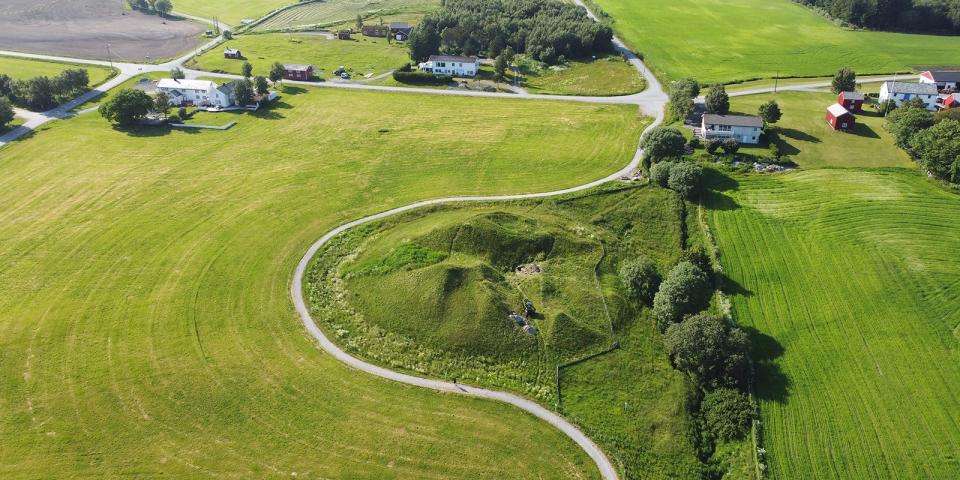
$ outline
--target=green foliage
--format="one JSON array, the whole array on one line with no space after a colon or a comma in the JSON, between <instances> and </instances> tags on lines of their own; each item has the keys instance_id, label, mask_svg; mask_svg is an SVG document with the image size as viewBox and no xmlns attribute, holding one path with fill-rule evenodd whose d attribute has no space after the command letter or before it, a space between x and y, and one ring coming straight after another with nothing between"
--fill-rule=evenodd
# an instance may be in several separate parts
<instances>
[{"instance_id":1,"label":"green foliage","mask_svg":"<svg viewBox=\"0 0 960 480\"><path fill-rule=\"evenodd\" d=\"M775 100L771 100L762 104L761 104L758 110L758 115L766 124L776 124L782 117L782 113L778 104Z\"/></svg>"},{"instance_id":2,"label":"green foliage","mask_svg":"<svg viewBox=\"0 0 960 480\"><path fill-rule=\"evenodd\" d=\"M224 30L222 33L223 38L227 40L229 40L233 39L233 35L231 31L229 30Z\"/></svg>"},{"instance_id":3,"label":"green foliage","mask_svg":"<svg viewBox=\"0 0 960 480\"><path fill-rule=\"evenodd\" d=\"M675 191L683 197L689 199L693 198L700 193L702 186L703 170L701 166L695 163L683 161L671 164L668 181L668 187Z\"/></svg>"},{"instance_id":4,"label":"green foliage","mask_svg":"<svg viewBox=\"0 0 960 480\"><path fill-rule=\"evenodd\" d=\"M908 148L912 137L922 130L927 128L933 125L933 115L924 108L920 108L904 105L888 114L885 127L894 136L896 144L902 148Z\"/></svg>"},{"instance_id":5,"label":"green foliage","mask_svg":"<svg viewBox=\"0 0 960 480\"><path fill-rule=\"evenodd\" d=\"M412 270L426 267L442 261L447 257L446 253L434 250L416 243L411 242L402 244L394 249L386 257L369 261L356 267L356 274L361 275L383 275L402 270Z\"/></svg>"},{"instance_id":6,"label":"green foliage","mask_svg":"<svg viewBox=\"0 0 960 480\"><path fill-rule=\"evenodd\" d=\"M241 74L245 79L249 79L252 75L253 69L253 67L251 63L245 61L242 65L241 68Z\"/></svg>"},{"instance_id":7,"label":"green foliage","mask_svg":"<svg viewBox=\"0 0 960 480\"><path fill-rule=\"evenodd\" d=\"M453 81L453 77L448 75L435 75L431 73L419 70L415 71L409 71L395 70L392 75L393 79L401 83L427 85L446 85Z\"/></svg>"},{"instance_id":8,"label":"green foliage","mask_svg":"<svg viewBox=\"0 0 960 480\"><path fill-rule=\"evenodd\" d=\"M29 108L33 110L46 110L56 106L54 84L49 77L39 76L19 83L19 90L16 98L22 99L23 103Z\"/></svg>"},{"instance_id":9,"label":"green foliage","mask_svg":"<svg viewBox=\"0 0 960 480\"><path fill-rule=\"evenodd\" d=\"M709 113L724 115L730 112L730 103L729 96L726 92L725 87L721 84L712 85L705 97L705 103L706 111Z\"/></svg>"},{"instance_id":10,"label":"green foliage","mask_svg":"<svg viewBox=\"0 0 960 480\"><path fill-rule=\"evenodd\" d=\"M169 98L167 94L162 92L158 92L154 97L151 112L166 116L165 115L169 112L170 106L170 102Z\"/></svg>"},{"instance_id":11,"label":"green foliage","mask_svg":"<svg viewBox=\"0 0 960 480\"><path fill-rule=\"evenodd\" d=\"M949 119L940 122L915 134L909 141L910 149L920 165L926 170L938 178L955 183L960 183L960 121Z\"/></svg>"},{"instance_id":12,"label":"green foliage","mask_svg":"<svg viewBox=\"0 0 960 480\"><path fill-rule=\"evenodd\" d=\"M681 132L677 128L660 126L653 129L644 136L640 146L644 149L645 157L650 160L655 161L671 158L677 158L683 155L686 140Z\"/></svg>"},{"instance_id":13,"label":"green foliage","mask_svg":"<svg viewBox=\"0 0 960 480\"><path fill-rule=\"evenodd\" d=\"M244 78L239 80L234 80L234 98L237 104L241 106L245 106L254 103L255 91L252 83L248 79Z\"/></svg>"},{"instance_id":14,"label":"green foliage","mask_svg":"<svg viewBox=\"0 0 960 480\"><path fill-rule=\"evenodd\" d=\"M507 59L507 57L501 54L497 58L494 65L494 69L497 79L501 81L505 78L507 70L509 66L509 62Z\"/></svg>"},{"instance_id":15,"label":"green foliage","mask_svg":"<svg viewBox=\"0 0 960 480\"><path fill-rule=\"evenodd\" d=\"M945 120L960 120L960 108L952 108L948 109L943 109L934 113L934 122L938 123Z\"/></svg>"},{"instance_id":16,"label":"green foliage","mask_svg":"<svg viewBox=\"0 0 960 480\"><path fill-rule=\"evenodd\" d=\"M627 260L620 266L619 275L621 282L628 294L631 298L644 304L649 304L652 300L658 289L662 280L655 263L652 259L645 257L640 257L635 259Z\"/></svg>"},{"instance_id":17,"label":"green foliage","mask_svg":"<svg viewBox=\"0 0 960 480\"><path fill-rule=\"evenodd\" d=\"M80 68L70 68L63 71L52 79L53 83L53 88L55 95L62 96L75 96L87 90L89 86L89 75L86 69Z\"/></svg>"},{"instance_id":18,"label":"green foliage","mask_svg":"<svg viewBox=\"0 0 960 480\"><path fill-rule=\"evenodd\" d=\"M669 181L671 169L673 162L667 161L660 161L650 167L650 178L652 183L664 188L669 188Z\"/></svg>"},{"instance_id":19,"label":"green foliage","mask_svg":"<svg viewBox=\"0 0 960 480\"><path fill-rule=\"evenodd\" d=\"M700 85L695 79L689 78L685 78L671 83L669 97L669 106L672 117L677 120L684 120L692 114L694 109L694 99L700 94Z\"/></svg>"},{"instance_id":20,"label":"green foliage","mask_svg":"<svg viewBox=\"0 0 960 480\"><path fill-rule=\"evenodd\" d=\"M732 388L720 388L706 393L700 405L700 416L705 432L715 441L730 441L744 438L749 431L751 422L756 415L756 408L748 396L739 390Z\"/></svg>"},{"instance_id":21,"label":"green foliage","mask_svg":"<svg viewBox=\"0 0 960 480\"><path fill-rule=\"evenodd\" d=\"M154 9L163 16L169 14L173 9L173 5L171 0L157 0L154 4Z\"/></svg>"},{"instance_id":22,"label":"green foliage","mask_svg":"<svg viewBox=\"0 0 960 480\"><path fill-rule=\"evenodd\" d=\"M0 96L0 129L4 129L8 124L14 120L15 116L15 112L11 103L6 97Z\"/></svg>"},{"instance_id":23,"label":"green foliage","mask_svg":"<svg viewBox=\"0 0 960 480\"><path fill-rule=\"evenodd\" d=\"M153 99L143 91L135 89L124 89L102 104L99 109L101 116L124 127L128 127L132 126L147 115L155 106Z\"/></svg>"},{"instance_id":24,"label":"green foliage","mask_svg":"<svg viewBox=\"0 0 960 480\"><path fill-rule=\"evenodd\" d=\"M728 138L721 141L720 148L727 154L734 154L738 152L741 146L740 142L733 138Z\"/></svg>"},{"instance_id":25,"label":"green foliage","mask_svg":"<svg viewBox=\"0 0 960 480\"><path fill-rule=\"evenodd\" d=\"M723 140L718 138L714 138L708 140L706 144L706 151L709 153L714 154L718 151L723 147Z\"/></svg>"},{"instance_id":26,"label":"green foliage","mask_svg":"<svg viewBox=\"0 0 960 480\"><path fill-rule=\"evenodd\" d=\"M436 25L433 23L424 23L412 31L407 43L410 51L410 56L416 61L426 61L430 55L437 53L440 49L441 45L441 38Z\"/></svg>"},{"instance_id":27,"label":"green foliage","mask_svg":"<svg viewBox=\"0 0 960 480\"><path fill-rule=\"evenodd\" d=\"M257 95L264 96L269 93L269 85L267 79L263 76L255 76L253 82Z\"/></svg>"},{"instance_id":28,"label":"green foliage","mask_svg":"<svg viewBox=\"0 0 960 480\"><path fill-rule=\"evenodd\" d=\"M274 62L271 66L269 73L269 80L274 83L279 82L284 78L285 70L283 66L280 62Z\"/></svg>"},{"instance_id":29,"label":"green foliage","mask_svg":"<svg viewBox=\"0 0 960 480\"><path fill-rule=\"evenodd\" d=\"M833 93L838 94L845 91L856 91L856 74L850 67L844 67L835 73L831 86Z\"/></svg>"},{"instance_id":30,"label":"green foliage","mask_svg":"<svg viewBox=\"0 0 960 480\"><path fill-rule=\"evenodd\" d=\"M699 314L669 325L665 332L664 343L671 361L675 368L688 374L701 385L711 389L725 386L746 385L748 372L747 353L749 346L749 339L744 331L732 325L726 320L705 314Z\"/></svg>"},{"instance_id":31,"label":"green foliage","mask_svg":"<svg viewBox=\"0 0 960 480\"><path fill-rule=\"evenodd\" d=\"M174 67L174 68L170 70L169 74L170 78L175 79L184 79L186 76L182 69L179 67Z\"/></svg>"},{"instance_id":32,"label":"green foliage","mask_svg":"<svg viewBox=\"0 0 960 480\"><path fill-rule=\"evenodd\" d=\"M704 271L689 262L681 262L672 268L660 286L654 298L653 311L658 326L661 332L665 332L669 326L681 321L685 316L696 313L706 307L711 290L708 276Z\"/></svg>"}]
</instances>

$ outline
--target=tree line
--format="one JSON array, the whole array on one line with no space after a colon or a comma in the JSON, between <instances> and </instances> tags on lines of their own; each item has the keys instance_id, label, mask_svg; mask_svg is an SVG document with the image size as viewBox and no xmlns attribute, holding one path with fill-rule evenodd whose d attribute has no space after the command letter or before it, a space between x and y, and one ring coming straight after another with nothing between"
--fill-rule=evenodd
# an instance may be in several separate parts
<instances>
[{"instance_id":1,"label":"tree line","mask_svg":"<svg viewBox=\"0 0 960 480\"><path fill-rule=\"evenodd\" d=\"M884 30L903 30L928 32L943 31L960 32L960 0L793 0L796 2L819 10L836 19L859 27Z\"/></svg>"},{"instance_id":2,"label":"tree line","mask_svg":"<svg viewBox=\"0 0 960 480\"><path fill-rule=\"evenodd\" d=\"M0 74L0 96L16 106L36 111L42 111L47 110L86 91L89 85L89 76L87 70L80 68L71 68L65 70L53 77L39 76L24 80L14 79L4 74Z\"/></svg>"},{"instance_id":3,"label":"tree line","mask_svg":"<svg viewBox=\"0 0 960 480\"><path fill-rule=\"evenodd\" d=\"M892 102L880 106L881 111L888 112L885 127L893 136L897 145L907 151L920 167L936 178L955 184L960 184L960 109L951 109L933 113L927 110L925 104L916 97L896 108Z\"/></svg>"},{"instance_id":4,"label":"tree line","mask_svg":"<svg viewBox=\"0 0 960 480\"><path fill-rule=\"evenodd\" d=\"M569 58L582 58L612 50L612 31L609 27L593 21L587 16L586 10L573 4L554 0L446 0L441 9L426 16L418 28L414 30L408 42L412 57L421 62L431 55L442 53L462 55L485 55L491 57L499 56L508 46L516 53L522 53L548 64L560 63Z\"/></svg>"},{"instance_id":5,"label":"tree line","mask_svg":"<svg viewBox=\"0 0 960 480\"><path fill-rule=\"evenodd\" d=\"M171 0L127 0L127 4L134 10L148 11L153 11L159 13L161 17L168 15L173 9L173 5Z\"/></svg>"}]
</instances>

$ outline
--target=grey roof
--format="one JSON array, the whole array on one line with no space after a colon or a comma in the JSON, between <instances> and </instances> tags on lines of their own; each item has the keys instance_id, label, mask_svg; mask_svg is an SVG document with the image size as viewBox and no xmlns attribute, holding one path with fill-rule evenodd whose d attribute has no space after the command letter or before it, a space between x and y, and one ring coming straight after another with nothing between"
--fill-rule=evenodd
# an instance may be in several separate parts
<instances>
[{"instance_id":1,"label":"grey roof","mask_svg":"<svg viewBox=\"0 0 960 480\"><path fill-rule=\"evenodd\" d=\"M911 94L938 95L938 90L936 84L924 83L913 83L888 81L885 83L888 92L896 94L904 93Z\"/></svg>"},{"instance_id":2,"label":"grey roof","mask_svg":"<svg viewBox=\"0 0 960 480\"><path fill-rule=\"evenodd\" d=\"M409 29L411 28L408 22L391 22L390 27L390 28L395 29Z\"/></svg>"},{"instance_id":3,"label":"grey roof","mask_svg":"<svg viewBox=\"0 0 960 480\"><path fill-rule=\"evenodd\" d=\"M865 100L865 95L861 92L850 91L846 91L841 93L846 100Z\"/></svg>"},{"instance_id":4,"label":"grey roof","mask_svg":"<svg viewBox=\"0 0 960 480\"><path fill-rule=\"evenodd\" d=\"M746 115L728 115L704 114L703 119L704 123L712 125L721 125L747 127L762 128L764 124L762 119L756 116Z\"/></svg>"},{"instance_id":5,"label":"grey roof","mask_svg":"<svg viewBox=\"0 0 960 480\"><path fill-rule=\"evenodd\" d=\"M458 56L438 55L431 55L427 61L434 62L449 62L470 63L474 63L478 61L477 57Z\"/></svg>"},{"instance_id":6,"label":"grey roof","mask_svg":"<svg viewBox=\"0 0 960 480\"><path fill-rule=\"evenodd\" d=\"M223 93L229 97L229 98L233 98L236 85L236 81L231 81L233 82L226 83L218 87L217 90Z\"/></svg>"},{"instance_id":7,"label":"grey roof","mask_svg":"<svg viewBox=\"0 0 960 480\"><path fill-rule=\"evenodd\" d=\"M929 71L932 78L937 82L960 82L960 72L956 71Z\"/></svg>"},{"instance_id":8,"label":"grey roof","mask_svg":"<svg viewBox=\"0 0 960 480\"><path fill-rule=\"evenodd\" d=\"M290 64L284 64L283 66L285 70L294 71L308 71L313 65Z\"/></svg>"}]
</instances>

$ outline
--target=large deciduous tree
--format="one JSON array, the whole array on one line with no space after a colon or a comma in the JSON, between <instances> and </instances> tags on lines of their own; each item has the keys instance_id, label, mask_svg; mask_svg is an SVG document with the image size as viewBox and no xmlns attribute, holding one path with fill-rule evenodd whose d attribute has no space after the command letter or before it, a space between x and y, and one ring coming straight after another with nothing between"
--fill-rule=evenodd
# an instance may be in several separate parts
<instances>
[{"instance_id":1,"label":"large deciduous tree","mask_svg":"<svg viewBox=\"0 0 960 480\"><path fill-rule=\"evenodd\" d=\"M848 67L844 67L835 73L832 83L832 92L838 94L841 92L848 91L854 91L856 88L856 73Z\"/></svg>"},{"instance_id":2,"label":"large deciduous tree","mask_svg":"<svg viewBox=\"0 0 960 480\"><path fill-rule=\"evenodd\" d=\"M653 303L653 313L661 332L666 331L669 326L682 320L684 316L696 313L705 308L710 294L709 278L705 272L695 265L689 262L680 262L671 269L655 295Z\"/></svg>"},{"instance_id":3,"label":"large deciduous tree","mask_svg":"<svg viewBox=\"0 0 960 480\"><path fill-rule=\"evenodd\" d=\"M918 162L923 168L938 178L955 183L960 183L960 121L947 119L915 134L910 140L910 148Z\"/></svg>"},{"instance_id":4,"label":"large deciduous tree","mask_svg":"<svg viewBox=\"0 0 960 480\"><path fill-rule=\"evenodd\" d=\"M143 91L134 89L123 89L110 99L100 106L99 111L103 117L124 127L128 127L135 124L149 113L154 108L155 104L153 99Z\"/></svg>"},{"instance_id":5,"label":"large deciduous tree","mask_svg":"<svg viewBox=\"0 0 960 480\"><path fill-rule=\"evenodd\" d=\"M717 84L712 86L711 86L705 98L705 108L708 113L723 115L729 114L730 106L730 100L725 88L722 84Z\"/></svg>"},{"instance_id":6,"label":"large deciduous tree","mask_svg":"<svg viewBox=\"0 0 960 480\"><path fill-rule=\"evenodd\" d=\"M711 389L724 386L743 385L747 377L747 355L749 340L745 332L724 319L705 314L699 314L687 318L681 322L671 324L666 330L664 341L671 363L678 369L690 375L701 385Z\"/></svg>"},{"instance_id":7,"label":"large deciduous tree","mask_svg":"<svg viewBox=\"0 0 960 480\"><path fill-rule=\"evenodd\" d=\"M669 158L676 158L682 156L686 144L686 140L681 132L677 128L671 127L656 127L644 137L641 145L647 159L654 162Z\"/></svg>"}]
</instances>

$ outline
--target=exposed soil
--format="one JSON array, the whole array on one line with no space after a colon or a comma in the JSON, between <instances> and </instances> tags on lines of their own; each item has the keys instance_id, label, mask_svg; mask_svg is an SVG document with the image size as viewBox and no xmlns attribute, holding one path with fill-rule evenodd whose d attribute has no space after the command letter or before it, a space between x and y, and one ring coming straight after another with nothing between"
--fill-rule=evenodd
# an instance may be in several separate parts
<instances>
[{"instance_id":1,"label":"exposed soil","mask_svg":"<svg viewBox=\"0 0 960 480\"><path fill-rule=\"evenodd\" d=\"M121 0L1 0L0 5L0 49L47 54L106 59L108 42L114 60L143 63L149 55L151 61L173 58L199 45L203 41L198 35L208 28L196 22L179 19L162 19L155 15L121 9Z\"/></svg>"}]
</instances>

